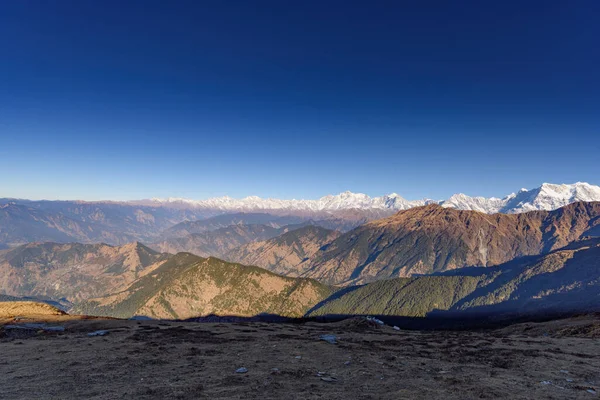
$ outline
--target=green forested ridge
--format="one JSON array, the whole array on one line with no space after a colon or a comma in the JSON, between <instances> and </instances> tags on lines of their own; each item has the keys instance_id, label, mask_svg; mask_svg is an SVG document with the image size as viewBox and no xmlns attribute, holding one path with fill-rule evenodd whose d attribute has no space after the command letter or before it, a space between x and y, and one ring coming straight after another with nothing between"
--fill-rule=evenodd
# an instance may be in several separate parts
<instances>
[{"instance_id":1,"label":"green forested ridge","mask_svg":"<svg viewBox=\"0 0 600 400\"><path fill-rule=\"evenodd\" d=\"M267 313L292 317L302 317L310 307L332 294L333 289L310 279L283 277L260 268L231 263L215 258L203 258L187 253L180 253L151 273L135 282L125 291L105 298L93 299L74 308L73 312L94 315L103 315L126 318L136 315L145 315L158 318L187 318L211 314L249 316Z\"/></svg>"}]
</instances>

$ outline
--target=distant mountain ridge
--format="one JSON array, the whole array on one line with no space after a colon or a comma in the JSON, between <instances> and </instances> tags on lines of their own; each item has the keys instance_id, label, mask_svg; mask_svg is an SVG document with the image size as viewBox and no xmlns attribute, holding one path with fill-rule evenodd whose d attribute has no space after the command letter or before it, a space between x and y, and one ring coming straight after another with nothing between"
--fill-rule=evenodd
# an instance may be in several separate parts
<instances>
[{"instance_id":1,"label":"distant mountain ridge","mask_svg":"<svg viewBox=\"0 0 600 400\"><path fill-rule=\"evenodd\" d=\"M276 228L269 225L255 224L234 224L232 225L199 233L191 233L187 235L179 237L171 237L159 242L148 245L157 251L171 253L188 252L203 257L208 257L210 256L219 257L231 250L235 248L252 242L266 240L277 236L289 230L297 228L303 225L293 225Z\"/></svg>"},{"instance_id":2,"label":"distant mountain ridge","mask_svg":"<svg viewBox=\"0 0 600 400\"><path fill-rule=\"evenodd\" d=\"M540 187L530 190L524 189L501 198L472 197L464 194L456 194L445 200L424 199L420 200L407 200L395 193L379 197L370 197L365 194L347 191L336 195L328 195L316 200L297 200L265 199L255 196L251 196L241 199L235 199L228 196L203 200L195 200L179 198L172 198L162 199L158 198L133 202L141 204L224 211L230 212L237 211L251 212L256 211L333 211L355 209L369 210L367 209L397 211L430 204L438 204L444 207L465 210L473 210L488 213L518 213L537 210L553 210L577 201L600 201L600 187L583 182L579 182L572 184L554 184L544 183Z\"/></svg>"},{"instance_id":3,"label":"distant mountain ridge","mask_svg":"<svg viewBox=\"0 0 600 400\"><path fill-rule=\"evenodd\" d=\"M600 186L596 186L581 182L569 185L559 185L544 183L540 187L530 190L522 189L516 193L510 194L502 199L494 198L472 197L462 194L454 195L447 200L440 203L443 207L452 208L463 210L471 210L478 211L490 214L495 213L501 213L512 214L538 210L551 211L575 202L583 201L587 202L600 201Z\"/></svg>"},{"instance_id":4,"label":"distant mountain ridge","mask_svg":"<svg viewBox=\"0 0 600 400\"><path fill-rule=\"evenodd\" d=\"M308 225L297 229L291 230L271 239L249 243L233 249L223 255L224 259L246 265L254 265L282 275L297 277L304 272L302 265L308 268L309 264L308 260L320 249L340 236L340 232L327 229L318 226Z\"/></svg>"},{"instance_id":5,"label":"distant mountain ridge","mask_svg":"<svg viewBox=\"0 0 600 400\"><path fill-rule=\"evenodd\" d=\"M115 245L125 244L134 241L150 241L158 238L161 232L182 221L206 218L217 214L202 210L190 210L101 202L96 203L75 201L36 201L9 199L0 199L0 247L15 246L32 242L57 242L66 243L70 242L93 243L102 242Z\"/></svg>"},{"instance_id":6,"label":"distant mountain ridge","mask_svg":"<svg viewBox=\"0 0 600 400\"><path fill-rule=\"evenodd\" d=\"M265 213L234 213L232 214L224 214L205 219L192 221L185 221L177 224L162 232L162 237L167 238L184 237L191 234L198 234L238 225L261 225L277 229L288 225L299 224L307 220L297 216L278 216Z\"/></svg>"},{"instance_id":7,"label":"distant mountain ridge","mask_svg":"<svg viewBox=\"0 0 600 400\"><path fill-rule=\"evenodd\" d=\"M87 298L101 296L124 288L136 279L165 262L171 255L156 252L137 242L130 243L119 247L104 244L56 243L47 242L45 243L31 243L7 250L0 251L0 294L18 297L34 297L58 299L66 298L69 302L77 302Z\"/></svg>"},{"instance_id":8,"label":"distant mountain ridge","mask_svg":"<svg viewBox=\"0 0 600 400\"><path fill-rule=\"evenodd\" d=\"M347 192L323 197L317 200L292 200L264 199L254 196L239 200L226 197L198 201L174 198L131 201L127 202L105 201L90 202L82 201L37 201L9 198L0 198L0 248L17 246L25 243L50 241L55 242L106 243L114 246L136 241L151 243L164 240L172 227L180 223L178 236L187 229L210 230L236 223L225 215L220 222L218 217L227 214L263 214L256 219L271 220L268 224L279 225L286 219L299 221L313 221L313 225L344 232L367 222L389 216L399 211L430 204L438 204L448 208L479 211L490 214L499 212L508 214L536 210L552 210L579 201L600 201L600 187L580 182L569 185L544 184L537 189L523 190L500 199L496 198L471 197L463 194L457 194L444 201L424 200L409 201L396 194L372 198L364 194ZM195 222L215 217L214 227Z\"/></svg>"}]
</instances>

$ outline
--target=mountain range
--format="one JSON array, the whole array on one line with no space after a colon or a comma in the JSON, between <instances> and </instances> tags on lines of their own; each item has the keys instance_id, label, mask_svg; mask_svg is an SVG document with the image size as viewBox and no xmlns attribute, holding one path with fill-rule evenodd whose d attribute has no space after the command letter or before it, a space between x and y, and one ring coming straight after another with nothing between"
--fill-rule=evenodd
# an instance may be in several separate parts
<instances>
[{"instance_id":1,"label":"mountain range","mask_svg":"<svg viewBox=\"0 0 600 400\"><path fill-rule=\"evenodd\" d=\"M542 254L564 246L583 237L600 234L600 202L577 202L553 211L534 211L518 214L487 214L475 211L456 210L433 204L401 211L392 216L365 224L342 235L308 259L303 275L334 285L348 285L390 278L435 273L472 266L485 267L498 265L519 257Z\"/></svg>"},{"instance_id":2,"label":"mountain range","mask_svg":"<svg viewBox=\"0 0 600 400\"><path fill-rule=\"evenodd\" d=\"M308 312L308 316L367 315L420 317L429 316L486 316L502 314L516 315L565 313L597 310L600 305L600 237L574 242L563 248L538 256L521 258L495 267L459 269L445 275L388 279L361 286L350 287L326 299Z\"/></svg>"},{"instance_id":3,"label":"mountain range","mask_svg":"<svg viewBox=\"0 0 600 400\"><path fill-rule=\"evenodd\" d=\"M115 247L104 244L56 243L31 243L7 250L0 251L0 293L17 297L38 297L56 299L65 299L71 302L77 302L92 297L96 297L122 290L132 282L165 262L170 255L158 253L137 242Z\"/></svg>"},{"instance_id":4,"label":"mountain range","mask_svg":"<svg viewBox=\"0 0 600 400\"><path fill-rule=\"evenodd\" d=\"M463 268L436 275L379 280L365 285L356 285L343 288L329 286L312 279L287 277L273 273L261 268L226 262L212 257L204 258L187 253L165 256L161 261L143 269L135 278L112 287L110 293L97 297L87 297L77 303L69 312L90 315L102 315L123 318L138 316L169 319L183 319L215 314L247 317L266 314L287 317L322 317L335 318L350 315L374 315L399 317L524 315L529 314L588 311L597 309L600 304L600 237L573 241L566 246L538 256L521 257L494 267L482 268ZM120 274L112 268L103 270L95 279L105 280L109 276ZM112 249L115 254L131 252L134 244ZM18 297L4 296L0 301L13 301ZM29 248L44 247L40 244Z\"/></svg>"},{"instance_id":5,"label":"mountain range","mask_svg":"<svg viewBox=\"0 0 600 400\"><path fill-rule=\"evenodd\" d=\"M249 317L261 314L269 314L284 317L301 317L314 305L324 300L333 293L333 289L314 280L280 276L260 268L230 263L214 258L203 258L187 253L179 253L171 258L163 265L135 281L126 289L104 297L91 299L76 306L72 311L88 315L106 315L124 318L129 318L137 315L154 318L183 319L213 314Z\"/></svg>"},{"instance_id":6,"label":"mountain range","mask_svg":"<svg viewBox=\"0 0 600 400\"><path fill-rule=\"evenodd\" d=\"M200 233L192 233L178 237L178 236L168 238L163 241L148 245L157 251L170 253L189 252L204 257L214 256L219 257L238 247L252 242L266 240L280 235L291 230L298 229L305 224L288 225L278 228L273 227L269 225L255 224L236 224L225 227Z\"/></svg>"},{"instance_id":7,"label":"mountain range","mask_svg":"<svg viewBox=\"0 0 600 400\"><path fill-rule=\"evenodd\" d=\"M39 299L74 312L121 317L143 315L155 318L190 318L212 314L250 317L259 314L274 314L286 317L368 314L422 317L435 314L524 313L546 310L578 311L600 307L599 253L600 249L600 202L570 200L593 197L595 188L585 184L554 186L543 185L539 190L519 193L494 205L502 212L488 213L476 210L462 210L447 202L433 202L397 211L390 209L347 209L295 213L267 212L224 213L214 210L160 206L102 203L8 201L0 209L0 234L5 241L0 253L0 301L19 299ZM77 243L74 236L90 242L106 238L126 244ZM565 202L569 203L553 210L537 210L544 207L551 208ZM145 245L130 238L145 237ZM486 203L480 199L475 201L480 208Z\"/></svg>"},{"instance_id":8,"label":"mountain range","mask_svg":"<svg viewBox=\"0 0 600 400\"><path fill-rule=\"evenodd\" d=\"M218 210L226 212L254 212L263 210L274 211L332 211L354 209L373 209L398 211L429 204L438 204L444 207L466 210L473 210L488 213L517 213L536 210L552 210L577 201L600 201L600 187L582 182L571 184L554 184L544 183L539 187L531 190L523 189L502 198L495 198L473 197L463 194L456 194L445 200L424 199L420 200L407 200L395 193L379 197L370 197L365 194L346 191L337 195L329 195L316 200L297 200L263 199L256 196L252 196L241 199L234 199L227 196L205 200L194 200L178 198L172 198L162 199L158 198L135 202L141 204L212 210Z\"/></svg>"},{"instance_id":9,"label":"mountain range","mask_svg":"<svg viewBox=\"0 0 600 400\"><path fill-rule=\"evenodd\" d=\"M320 250L340 236L340 232L327 229L318 226L308 225L297 229L294 229L271 239L262 241L256 241L237 247L222 255L226 260L247 265L255 265L279 274L296 277L306 272L304 268L308 266L307 262Z\"/></svg>"},{"instance_id":10,"label":"mountain range","mask_svg":"<svg viewBox=\"0 0 600 400\"><path fill-rule=\"evenodd\" d=\"M103 243L119 245L135 241L153 243L180 236L187 228L189 233L199 233L203 230L211 230L211 223L216 227L227 227L231 218L222 214L258 214L257 220L267 220L267 224L283 224L276 219L289 220L285 224L312 221L313 225L344 232L370 221L390 216L398 211L436 203L443 207L492 213L518 213L535 210L552 210L577 201L600 201L600 187L584 183L566 185L544 184L536 189L520 191L502 198L469 197L463 194L457 194L444 201L424 200L409 201L396 194L372 198L366 195L348 192L326 196L318 200L294 200L262 199L254 196L239 200L226 197L199 201L180 199L156 199L125 202L104 201L96 202L74 201L36 201L6 198L0 200L0 248L12 247L31 242L58 242ZM209 223L198 222L212 218L217 218ZM264 222L246 222L264 224Z\"/></svg>"}]
</instances>

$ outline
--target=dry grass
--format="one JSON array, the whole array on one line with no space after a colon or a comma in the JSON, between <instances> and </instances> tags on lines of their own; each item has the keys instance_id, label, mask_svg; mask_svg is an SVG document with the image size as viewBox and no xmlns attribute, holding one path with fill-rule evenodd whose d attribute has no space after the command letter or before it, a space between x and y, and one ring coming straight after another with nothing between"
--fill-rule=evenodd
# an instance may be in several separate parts
<instances>
[{"instance_id":1,"label":"dry grass","mask_svg":"<svg viewBox=\"0 0 600 400\"><path fill-rule=\"evenodd\" d=\"M66 313L53 306L43 303L27 301L16 301L14 302L0 302L0 318L12 318L20 316L54 315L65 315Z\"/></svg>"},{"instance_id":2,"label":"dry grass","mask_svg":"<svg viewBox=\"0 0 600 400\"><path fill-rule=\"evenodd\" d=\"M335 323L272 324L262 323L204 323L169 321L144 321L91 319L75 316L47 316L46 321L66 327L64 332L35 332L27 337L16 330L0 330L0 399L62 399L81 398L101 400L120 398L151 399L321 399L440 399L445 400L492 399L594 399L593 391L600 391L600 341L579 334L600 322L597 315L539 323L527 323L489 331L397 331L388 326L376 327L359 318ZM325 334L336 334L339 344L332 345L318 338ZM107 336L90 338L87 334L98 329L110 330ZM240 366L249 369L244 375L235 372Z\"/></svg>"}]
</instances>

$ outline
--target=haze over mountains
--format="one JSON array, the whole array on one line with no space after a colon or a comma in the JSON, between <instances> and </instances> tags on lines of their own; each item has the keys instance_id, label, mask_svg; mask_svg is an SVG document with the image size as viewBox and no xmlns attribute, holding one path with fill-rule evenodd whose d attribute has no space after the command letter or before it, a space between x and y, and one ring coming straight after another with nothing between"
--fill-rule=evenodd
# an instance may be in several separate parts
<instances>
[{"instance_id":1,"label":"haze over mountains","mask_svg":"<svg viewBox=\"0 0 600 400\"><path fill-rule=\"evenodd\" d=\"M0 247L12 246L37 241L97 243L101 242L118 245L134 241L149 243L164 240L169 229L182 222L202 220L224 214L239 213L254 213L269 214L267 219L276 220L275 216L290 218L296 223L312 220L317 225L334 230L347 231L366 222L388 216L398 211L428 204L439 204L444 207L493 213L517 213L534 210L552 210L577 201L600 201L600 187L584 183L566 185L544 184L538 188L509 195L502 199L475 197L458 194L444 201L424 200L408 201L395 194L372 198L366 195L347 192L332 196L326 196L318 200L282 200L253 197L237 200L226 197L201 201L180 199L161 199L124 202L42 201L35 201L5 198L0 200ZM221 223L221 228L229 225Z\"/></svg>"},{"instance_id":2,"label":"haze over mountains","mask_svg":"<svg viewBox=\"0 0 600 400\"><path fill-rule=\"evenodd\" d=\"M276 228L268 225L256 224L235 224L233 225L201 233L192 233L181 236L170 237L163 241L149 245L158 251L174 253L181 252L188 252L205 257L212 256L221 256L233 249L248 243L269 239L280 235L291 230L299 228L304 225L292 225Z\"/></svg>"},{"instance_id":3,"label":"haze over mountains","mask_svg":"<svg viewBox=\"0 0 600 400\"><path fill-rule=\"evenodd\" d=\"M71 243L67 244L51 243L32 243L0 252L0 293L20 297L28 296L50 298L57 300L65 298L70 302L76 302L92 297L100 296L124 289L136 279L165 262L169 256L154 251L139 243L135 242L118 247L101 244L89 244Z\"/></svg>"}]
</instances>

